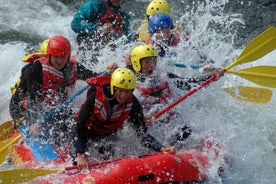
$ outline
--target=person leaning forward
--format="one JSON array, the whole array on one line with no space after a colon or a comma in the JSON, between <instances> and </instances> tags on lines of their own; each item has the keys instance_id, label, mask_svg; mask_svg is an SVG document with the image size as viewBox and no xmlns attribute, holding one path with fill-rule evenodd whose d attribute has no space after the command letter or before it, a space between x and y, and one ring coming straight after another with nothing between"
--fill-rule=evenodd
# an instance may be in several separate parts
<instances>
[{"instance_id":1,"label":"person leaning forward","mask_svg":"<svg viewBox=\"0 0 276 184\"><path fill-rule=\"evenodd\" d=\"M145 123L143 111L141 105L138 100L133 94L136 82L135 75L130 69L124 68L118 68L113 72L112 76L101 76L89 79L86 81L92 86L87 93L87 99L84 101L76 115L76 123L74 128L73 126L74 137L74 143L77 155L77 164L79 169L83 169L88 167L88 162L86 159L84 154L87 150L87 144L88 140L95 140L115 133L123 127L124 121L133 124L137 133L141 138L143 145L156 151L174 153L176 149L172 146L166 147L162 145L153 137L147 133L147 127ZM128 119L128 121L124 120Z\"/></svg>"},{"instance_id":2,"label":"person leaning forward","mask_svg":"<svg viewBox=\"0 0 276 184\"><path fill-rule=\"evenodd\" d=\"M26 123L28 129L29 127L31 135L38 135L42 133L48 138L53 136L48 135L50 132L50 127L57 126L63 126L66 118L70 118L71 114L70 109L63 108L62 111L56 113L51 119L46 120L52 123L37 123L41 118L41 114L43 115L47 112L65 101L68 97L69 93L73 88L77 80L85 80L91 77L99 75L99 74L86 68L75 60L75 57L71 57L71 46L69 40L62 36L58 35L50 38L50 39L47 45L47 54L44 56L34 61L26 71L24 75L25 82L21 82L17 89L15 94L12 96L10 108L13 107L14 111L11 108L11 113L15 113L19 106L23 103L20 99L27 99L26 112ZM59 136L59 129L54 128L58 138ZM111 71L113 69L107 68Z\"/></svg>"}]
</instances>

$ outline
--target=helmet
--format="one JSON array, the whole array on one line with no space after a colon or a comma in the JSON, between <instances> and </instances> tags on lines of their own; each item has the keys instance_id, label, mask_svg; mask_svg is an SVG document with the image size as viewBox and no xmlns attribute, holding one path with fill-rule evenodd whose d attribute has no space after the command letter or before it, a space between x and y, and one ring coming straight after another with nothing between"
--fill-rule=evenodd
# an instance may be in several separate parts
<instances>
[{"instance_id":1,"label":"helmet","mask_svg":"<svg viewBox=\"0 0 276 184\"><path fill-rule=\"evenodd\" d=\"M41 43L40 48L40 53L47 54L47 46L50 39L46 39L48 40L45 40Z\"/></svg>"},{"instance_id":2,"label":"helmet","mask_svg":"<svg viewBox=\"0 0 276 184\"><path fill-rule=\"evenodd\" d=\"M114 92L114 87L117 87L125 89L134 89L136 84L136 79L135 75L130 69L124 68L118 68L112 73L110 85L111 89L111 93L113 96Z\"/></svg>"},{"instance_id":3,"label":"helmet","mask_svg":"<svg viewBox=\"0 0 276 184\"><path fill-rule=\"evenodd\" d=\"M61 36L55 36L51 38L50 39L47 46L47 54L54 56L65 57L65 56L69 56L71 53L71 49L70 42L65 37Z\"/></svg>"},{"instance_id":4,"label":"helmet","mask_svg":"<svg viewBox=\"0 0 276 184\"><path fill-rule=\"evenodd\" d=\"M131 54L131 59L132 65L135 71L138 72L141 70L141 65L140 60L144 58L149 57L156 56L157 58L157 52L155 48L153 46L149 45L139 45L132 49Z\"/></svg>"},{"instance_id":5,"label":"helmet","mask_svg":"<svg viewBox=\"0 0 276 184\"><path fill-rule=\"evenodd\" d=\"M172 20L170 16L166 14L156 14L152 15L149 19L149 31L152 36L156 30L159 30L165 28L173 28L173 24Z\"/></svg>"},{"instance_id":6,"label":"helmet","mask_svg":"<svg viewBox=\"0 0 276 184\"><path fill-rule=\"evenodd\" d=\"M154 0L150 2L147 7L146 14L149 16L159 13L170 14L170 6L168 2L166 1L168 0Z\"/></svg>"}]
</instances>

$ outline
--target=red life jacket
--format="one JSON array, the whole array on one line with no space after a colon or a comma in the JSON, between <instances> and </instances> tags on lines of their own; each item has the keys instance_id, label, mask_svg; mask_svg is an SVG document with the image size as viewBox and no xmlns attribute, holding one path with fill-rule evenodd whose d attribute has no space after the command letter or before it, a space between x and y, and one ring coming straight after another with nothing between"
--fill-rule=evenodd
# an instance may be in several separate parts
<instances>
[{"instance_id":1,"label":"red life jacket","mask_svg":"<svg viewBox=\"0 0 276 184\"><path fill-rule=\"evenodd\" d=\"M135 89L140 92L139 93L138 96L139 96L140 102L145 110L149 111L154 105L158 104L162 104L166 105L168 102L168 98L171 98L172 96L172 92L167 81L159 80L161 77L157 75L156 77L157 81L153 82L154 83L148 81L147 79L141 80L139 80L139 72L138 74L137 72L138 76ZM174 111L169 111L169 115L173 115L174 113Z\"/></svg>"},{"instance_id":2,"label":"red life jacket","mask_svg":"<svg viewBox=\"0 0 276 184\"><path fill-rule=\"evenodd\" d=\"M173 34L169 41L168 47L169 46L177 46L180 42L180 33L179 32L175 32L177 33Z\"/></svg>"},{"instance_id":3,"label":"red life jacket","mask_svg":"<svg viewBox=\"0 0 276 184\"><path fill-rule=\"evenodd\" d=\"M86 124L87 128L95 132L99 135L108 135L114 132L115 132L123 126L123 122L126 120L130 113L133 104L133 100L131 96L124 104L118 104L118 105L114 110L114 107L109 118L108 116L110 109L108 107L108 102L104 93L103 86L109 84L110 84L111 77L109 76L99 76L97 77L91 78L85 81L90 85L96 86L96 95L94 108L92 111L92 116L91 116Z\"/></svg>"},{"instance_id":4,"label":"red life jacket","mask_svg":"<svg viewBox=\"0 0 276 184\"><path fill-rule=\"evenodd\" d=\"M136 88L141 94L142 95L150 95L159 98L159 102L165 102L167 101L166 98L170 98L172 95L171 90L167 81L160 80L161 77L159 76L155 76L156 80L153 85L152 82L148 82L147 79L144 81L139 80L139 73L137 73L138 76L137 81Z\"/></svg>"},{"instance_id":5,"label":"red life jacket","mask_svg":"<svg viewBox=\"0 0 276 184\"><path fill-rule=\"evenodd\" d=\"M122 16L120 12L118 13L115 12L111 10L111 8L106 5L106 11L104 15L100 18L99 17L99 21L103 23L103 24L106 23L111 23L113 26L114 31L120 35L123 35L124 33L123 26L124 28L125 23Z\"/></svg>"},{"instance_id":6,"label":"red life jacket","mask_svg":"<svg viewBox=\"0 0 276 184\"><path fill-rule=\"evenodd\" d=\"M63 73L63 72L56 69L50 64L47 58L43 58L39 59L39 61L42 65L43 78L42 83L42 87L43 101L52 106L54 106L66 100L68 91L68 88L72 88L74 85L78 77L77 64L75 61L70 60L68 61L70 65L70 70L67 77Z\"/></svg>"}]
</instances>

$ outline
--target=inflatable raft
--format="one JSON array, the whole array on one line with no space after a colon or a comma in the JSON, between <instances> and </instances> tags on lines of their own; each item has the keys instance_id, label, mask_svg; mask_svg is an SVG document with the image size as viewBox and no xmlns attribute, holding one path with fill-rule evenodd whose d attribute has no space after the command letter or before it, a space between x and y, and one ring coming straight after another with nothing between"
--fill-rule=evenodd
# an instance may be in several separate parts
<instances>
[{"instance_id":1,"label":"inflatable raft","mask_svg":"<svg viewBox=\"0 0 276 184\"><path fill-rule=\"evenodd\" d=\"M154 184L165 183L205 183L208 179L208 171L216 161L217 158L220 153L220 149L218 144L215 144L211 141L205 141L200 147L189 150L182 151L175 154L161 153L154 153L137 157L131 156L91 163L89 170L83 171L78 170L76 166L66 167L67 163L65 158L57 152L49 145L37 145L32 138L32 140L21 140L15 145L13 145L13 157L16 157L16 164L20 166L20 169L9 170L0 172L0 180L4 181L4 183L14 183L14 181L20 181L15 183L30 181L31 183L52 184L56 183L69 184L137 184L150 183ZM25 143L27 142L32 142L31 146Z\"/></svg>"},{"instance_id":2,"label":"inflatable raft","mask_svg":"<svg viewBox=\"0 0 276 184\"><path fill-rule=\"evenodd\" d=\"M110 161L99 162L90 168L89 171L77 171L79 170L70 171L66 170L62 171L35 179L33 182L47 184L56 183L79 184L135 184L149 183L153 184L166 183L201 183L206 182L208 178L205 172L211 165L207 156L201 152L191 151L174 154L153 153L154 154L137 157L129 157L117 159Z\"/></svg>"}]
</instances>

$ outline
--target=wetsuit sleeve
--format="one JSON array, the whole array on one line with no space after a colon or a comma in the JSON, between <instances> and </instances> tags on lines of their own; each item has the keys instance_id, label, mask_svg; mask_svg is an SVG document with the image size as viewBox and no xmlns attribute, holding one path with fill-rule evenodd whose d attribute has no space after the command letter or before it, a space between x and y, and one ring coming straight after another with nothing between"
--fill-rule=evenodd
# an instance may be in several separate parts
<instances>
[{"instance_id":1,"label":"wetsuit sleeve","mask_svg":"<svg viewBox=\"0 0 276 184\"><path fill-rule=\"evenodd\" d=\"M133 71L132 72L136 73L136 72L133 67L132 65L127 65L124 67L129 69Z\"/></svg>"},{"instance_id":2,"label":"wetsuit sleeve","mask_svg":"<svg viewBox=\"0 0 276 184\"><path fill-rule=\"evenodd\" d=\"M73 132L74 136L73 138L74 142L74 145L76 149L77 153L84 153L86 150L86 145L89 138L89 132L86 126L86 123L92 114L92 111L94 107L95 101L96 89L95 87L91 87L88 91L88 96L86 100L81 106L79 110L78 115L76 119L76 123L73 128Z\"/></svg>"},{"instance_id":3,"label":"wetsuit sleeve","mask_svg":"<svg viewBox=\"0 0 276 184\"><path fill-rule=\"evenodd\" d=\"M99 74L89 69L88 69L81 64L79 63L77 63L78 73L78 79L83 80L85 80L92 77L98 76Z\"/></svg>"},{"instance_id":4,"label":"wetsuit sleeve","mask_svg":"<svg viewBox=\"0 0 276 184\"><path fill-rule=\"evenodd\" d=\"M161 148L164 146L160 143L152 136L147 132L147 128L145 123L144 121L144 117L142 107L136 97L134 95L133 102L133 106L130 113L130 117L129 121L134 124L136 132L137 132L138 136L142 137L141 138L142 144L147 147L159 152Z\"/></svg>"},{"instance_id":5,"label":"wetsuit sleeve","mask_svg":"<svg viewBox=\"0 0 276 184\"><path fill-rule=\"evenodd\" d=\"M125 23L123 27L124 34L127 36L128 40L128 42L131 42L132 40L130 30L130 15L126 12L123 11L121 14Z\"/></svg>"},{"instance_id":6,"label":"wetsuit sleeve","mask_svg":"<svg viewBox=\"0 0 276 184\"><path fill-rule=\"evenodd\" d=\"M32 123L38 119L40 118L36 117L42 115L37 112L42 112L42 108L43 108L41 103L42 101L42 97L43 95L41 89L42 91L42 79L43 77L42 66L40 62L37 61L32 64L32 65L27 71L26 76L27 74L27 89L28 97L27 95L28 107L28 113L29 117L28 118L30 121L27 122Z\"/></svg>"},{"instance_id":7,"label":"wetsuit sleeve","mask_svg":"<svg viewBox=\"0 0 276 184\"><path fill-rule=\"evenodd\" d=\"M41 93L42 83L43 74L42 70L42 66L40 62L34 62L30 68L27 73L27 79L28 77L27 84L27 91L29 95L29 100L33 103L28 105L33 105L37 104L41 102L42 92Z\"/></svg>"},{"instance_id":8,"label":"wetsuit sleeve","mask_svg":"<svg viewBox=\"0 0 276 184\"><path fill-rule=\"evenodd\" d=\"M193 87L197 87L199 85L203 82L210 78L213 75L209 74L211 75L201 76L197 76L189 78L184 78L180 77L175 74L171 73L168 73L168 77L171 79L177 79L173 82L176 86L176 87L182 90L189 90L193 88Z\"/></svg>"},{"instance_id":9,"label":"wetsuit sleeve","mask_svg":"<svg viewBox=\"0 0 276 184\"><path fill-rule=\"evenodd\" d=\"M105 6L101 1L87 1L81 6L74 16L72 21L71 24L71 28L74 32L79 33L95 33L97 30L98 25L97 24L97 20L101 17L102 17L105 12L106 11Z\"/></svg>"},{"instance_id":10,"label":"wetsuit sleeve","mask_svg":"<svg viewBox=\"0 0 276 184\"><path fill-rule=\"evenodd\" d=\"M16 85L15 87L16 89L14 94L12 96L10 101L9 108L10 114L13 119L17 119L26 115L24 114L26 110L23 106L22 106L27 95L27 74L26 76L27 71L31 66L31 64L28 64L24 66L21 71L20 82L17 87Z\"/></svg>"}]
</instances>

